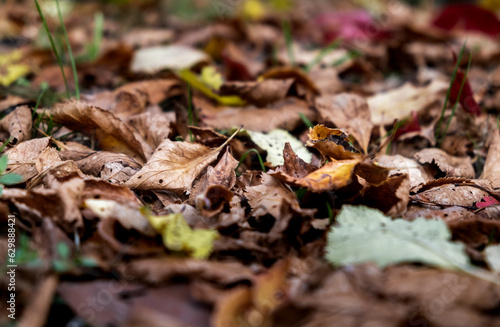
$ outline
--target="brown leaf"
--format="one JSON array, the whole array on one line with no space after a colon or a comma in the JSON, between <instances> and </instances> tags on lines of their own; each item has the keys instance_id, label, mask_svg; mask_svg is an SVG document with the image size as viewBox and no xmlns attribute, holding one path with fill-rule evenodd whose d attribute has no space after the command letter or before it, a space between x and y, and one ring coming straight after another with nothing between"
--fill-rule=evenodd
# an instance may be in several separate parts
<instances>
[{"instance_id":1,"label":"brown leaf","mask_svg":"<svg viewBox=\"0 0 500 327\"><path fill-rule=\"evenodd\" d=\"M7 151L8 161L9 164L5 172L21 175L24 181L26 181L37 175L39 172L36 167L37 159L44 150L48 148L51 142L50 136L45 138L35 139L23 142L17 145L13 148Z\"/></svg>"},{"instance_id":2,"label":"brown leaf","mask_svg":"<svg viewBox=\"0 0 500 327\"><path fill-rule=\"evenodd\" d=\"M262 184L257 186L247 187L245 194L252 209L251 214L255 217L261 217L269 214L276 219L271 230L271 233L278 234L282 233L288 226L290 220L293 216L293 212L298 213L304 216L313 216L316 210L301 209L299 204L295 196L295 194L281 184L281 182L268 174L264 174L262 177Z\"/></svg>"},{"instance_id":3,"label":"brown leaf","mask_svg":"<svg viewBox=\"0 0 500 327\"><path fill-rule=\"evenodd\" d=\"M465 206L472 207L475 202L480 202L482 198L489 195L489 193L478 188L470 186L459 186L456 184L445 184L420 192L410 198L413 200L417 200L422 203L431 204L452 206L453 205Z\"/></svg>"},{"instance_id":4,"label":"brown leaf","mask_svg":"<svg viewBox=\"0 0 500 327\"><path fill-rule=\"evenodd\" d=\"M32 119L32 113L31 109L27 106L23 105L24 106L19 106L12 112L3 118L0 122L0 131L7 132L12 139L10 143L13 144L17 144L24 141L29 139L31 137Z\"/></svg>"},{"instance_id":5,"label":"brown leaf","mask_svg":"<svg viewBox=\"0 0 500 327\"><path fill-rule=\"evenodd\" d=\"M141 165L125 154L104 151L94 152L61 151L59 154L62 160L71 160L75 162L77 166L83 173L119 183L127 181L131 177L141 168Z\"/></svg>"},{"instance_id":6,"label":"brown leaf","mask_svg":"<svg viewBox=\"0 0 500 327\"><path fill-rule=\"evenodd\" d=\"M434 80L432 83L424 87L416 87L408 83L396 89L383 93L377 94L367 99L371 114L373 124L378 125L387 125L391 124L396 120L401 120L410 115L412 111L418 112L426 108L443 97L445 92L448 88L449 84L440 80Z\"/></svg>"},{"instance_id":7,"label":"brown leaf","mask_svg":"<svg viewBox=\"0 0 500 327\"><path fill-rule=\"evenodd\" d=\"M323 96L316 99L316 107L321 115L322 119L332 122L337 127L347 130L358 142L366 154L367 151L373 126L371 119L371 115L366 100L362 97L355 94L344 93L332 96Z\"/></svg>"},{"instance_id":8,"label":"brown leaf","mask_svg":"<svg viewBox=\"0 0 500 327\"><path fill-rule=\"evenodd\" d=\"M480 178L488 180L492 183L493 188L497 189L500 188L500 134L499 130L494 130L490 137L489 144L490 142L490 147L488 151L488 155L486 161L484 165L484 169Z\"/></svg>"},{"instance_id":9,"label":"brown leaf","mask_svg":"<svg viewBox=\"0 0 500 327\"><path fill-rule=\"evenodd\" d=\"M143 94L147 95L148 103L155 105L170 97L181 94L181 88L178 80L172 79L156 79L152 80L147 80L129 83L122 86L112 91L106 91L91 95L84 95L82 98L93 106L113 111L119 101L118 95L123 92L131 94Z\"/></svg>"},{"instance_id":10,"label":"brown leaf","mask_svg":"<svg viewBox=\"0 0 500 327\"><path fill-rule=\"evenodd\" d=\"M229 204L234 196L233 192L232 192L223 186L219 185L211 185L206 188L203 193L197 196L195 202L197 208L203 216L207 218L211 218L218 214L223 210L225 206L229 207Z\"/></svg>"},{"instance_id":11,"label":"brown leaf","mask_svg":"<svg viewBox=\"0 0 500 327\"><path fill-rule=\"evenodd\" d=\"M340 189L347 186L353 182L354 177L354 170L361 160L357 159L352 159L350 160L334 161L328 163L319 169L313 172L301 179L297 181L297 184L310 190L317 193Z\"/></svg>"},{"instance_id":12,"label":"brown leaf","mask_svg":"<svg viewBox=\"0 0 500 327\"><path fill-rule=\"evenodd\" d=\"M131 129L111 112L94 106L90 106L83 102L75 101L57 105L49 111L55 122L62 124L73 130L85 132L91 136L95 136L102 150L126 154L142 163L147 158L142 145L135 137Z\"/></svg>"},{"instance_id":13,"label":"brown leaf","mask_svg":"<svg viewBox=\"0 0 500 327\"><path fill-rule=\"evenodd\" d=\"M257 326L267 326L271 324L270 315L288 300L287 295L289 286L286 277L289 267L289 260L286 259L277 263L265 273L257 276L255 284L252 288L236 288L230 292L216 304L215 312L212 318L212 325L215 327L227 327L244 325Z\"/></svg>"},{"instance_id":14,"label":"brown leaf","mask_svg":"<svg viewBox=\"0 0 500 327\"><path fill-rule=\"evenodd\" d=\"M300 179L319 168L315 166L307 163L295 154L290 144L287 142L285 145L283 152L284 164L275 168L275 169L268 172L268 174L282 181L284 181L290 184L294 184L296 179Z\"/></svg>"},{"instance_id":15,"label":"brown leaf","mask_svg":"<svg viewBox=\"0 0 500 327\"><path fill-rule=\"evenodd\" d=\"M82 217L79 208L81 204L81 194L84 188L84 182L80 177L75 177L58 184L56 188L43 188L20 192L8 189L4 190L3 197L17 207L24 218L34 221L33 223L39 222L44 218L48 218L55 222L64 229L67 233L73 233L75 228L79 228L83 227Z\"/></svg>"},{"instance_id":16,"label":"brown leaf","mask_svg":"<svg viewBox=\"0 0 500 327\"><path fill-rule=\"evenodd\" d=\"M165 283L175 277L181 276L186 277L207 280L224 285L234 284L243 281L248 281L252 282L255 279L251 269L244 265L235 261L229 262L223 262L211 261L187 258L165 257L147 258L121 263L117 268L126 275L134 276L140 280L153 284Z\"/></svg>"},{"instance_id":17,"label":"brown leaf","mask_svg":"<svg viewBox=\"0 0 500 327\"><path fill-rule=\"evenodd\" d=\"M391 156L387 155L376 156L376 160L378 163L378 165L390 169L389 174L391 176L395 174L403 173L409 176L410 183L410 187L413 188L421 184L425 183L429 181L433 178L428 172L413 159L406 158L400 155Z\"/></svg>"},{"instance_id":18,"label":"brown leaf","mask_svg":"<svg viewBox=\"0 0 500 327\"><path fill-rule=\"evenodd\" d=\"M226 107L215 107L205 100L194 96L193 101L196 108L201 108L200 118L205 125L219 129L228 129L243 125L245 129L260 132L267 132L279 128L291 131L299 126L303 123L299 114L302 113L310 120L315 120L316 115L308 106L306 102L293 98L288 98L273 105L267 108L260 109L252 106L240 108Z\"/></svg>"},{"instance_id":19,"label":"brown leaf","mask_svg":"<svg viewBox=\"0 0 500 327\"><path fill-rule=\"evenodd\" d=\"M380 210L389 216L399 217L406 212L410 194L410 184L408 176L405 174L398 174L390 177L380 185L371 185L362 190L363 204Z\"/></svg>"},{"instance_id":20,"label":"brown leaf","mask_svg":"<svg viewBox=\"0 0 500 327\"><path fill-rule=\"evenodd\" d=\"M217 158L223 147L231 140L229 139L220 147L213 149L198 144L187 142L176 142L166 139L162 142L151 158L142 169L131 178L126 184L129 187L141 190L170 190L182 193L191 190L193 182L206 167Z\"/></svg>"},{"instance_id":21,"label":"brown leaf","mask_svg":"<svg viewBox=\"0 0 500 327\"><path fill-rule=\"evenodd\" d=\"M323 125L317 125L313 128L310 128L309 139L305 145L318 149L319 151L326 160L356 159L362 158L362 155L353 147L349 144L348 134L341 130L328 128Z\"/></svg>"},{"instance_id":22,"label":"brown leaf","mask_svg":"<svg viewBox=\"0 0 500 327\"><path fill-rule=\"evenodd\" d=\"M313 81L304 73L304 71L296 67L285 66L283 67L277 67L269 69L265 73L260 76L260 78L267 79L294 79L296 83L300 85L306 89L312 95L317 95L320 93L317 87Z\"/></svg>"},{"instance_id":23,"label":"brown leaf","mask_svg":"<svg viewBox=\"0 0 500 327\"><path fill-rule=\"evenodd\" d=\"M221 87L219 91L220 95L234 95L239 96L243 99L259 107L265 106L275 102L284 100L294 80L290 79L279 80L273 79L268 79L260 82L255 81L245 82L225 82Z\"/></svg>"},{"instance_id":24,"label":"brown leaf","mask_svg":"<svg viewBox=\"0 0 500 327\"><path fill-rule=\"evenodd\" d=\"M157 148L161 143L165 139L170 137L172 133L171 125L171 121L167 119L165 115L161 114L155 114L149 112L141 114L132 116L126 121L129 126L141 136L144 140L153 150ZM138 139L140 138L136 136Z\"/></svg>"},{"instance_id":25,"label":"brown leaf","mask_svg":"<svg viewBox=\"0 0 500 327\"><path fill-rule=\"evenodd\" d=\"M430 169L431 174L435 177L455 177L474 178L475 174L470 158L471 157L454 157L439 149L432 149L424 149L414 155L417 161Z\"/></svg>"}]
</instances>

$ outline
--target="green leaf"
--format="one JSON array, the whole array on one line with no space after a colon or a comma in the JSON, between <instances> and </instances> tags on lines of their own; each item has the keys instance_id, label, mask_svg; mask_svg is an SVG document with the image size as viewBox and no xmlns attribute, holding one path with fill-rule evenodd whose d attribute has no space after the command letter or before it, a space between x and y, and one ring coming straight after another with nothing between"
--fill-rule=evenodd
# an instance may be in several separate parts
<instances>
[{"instance_id":1,"label":"green leaf","mask_svg":"<svg viewBox=\"0 0 500 327\"><path fill-rule=\"evenodd\" d=\"M328 236L327 253L326 257L333 265L346 265L365 262L373 262L382 268L391 264L417 262L441 268L462 269L468 266L468 258L465 253L463 244L450 242L451 234L443 220L427 220L423 218L419 218L411 222L401 219L394 220L384 215L380 211L362 206L344 206L337 217L338 227L333 227Z\"/></svg>"},{"instance_id":2,"label":"green leaf","mask_svg":"<svg viewBox=\"0 0 500 327\"><path fill-rule=\"evenodd\" d=\"M66 260L69 258L70 254L70 250L69 246L65 243L63 242L59 242L57 245L57 249L59 257Z\"/></svg>"},{"instance_id":3,"label":"green leaf","mask_svg":"<svg viewBox=\"0 0 500 327\"><path fill-rule=\"evenodd\" d=\"M301 142L285 130L275 129L266 134L258 132L246 131L254 143L267 152L267 161L274 165L281 165L284 163L283 154L285 143L289 142L292 148L297 155L306 162L310 163L312 159L312 155Z\"/></svg>"},{"instance_id":4,"label":"green leaf","mask_svg":"<svg viewBox=\"0 0 500 327\"><path fill-rule=\"evenodd\" d=\"M485 260L488 264L491 269L496 272L500 272L500 245L496 244L498 245L493 245L486 247L485 252Z\"/></svg>"},{"instance_id":5,"label":"green leaf","mask_svg":"<svg viewBox=\"0 0 500 327\"><path fill-rule=\"evenodd\" d=\"M21 175L15 174L6 174L8 175L4 175L0 176L0 184L6 185L10 185L17 184L23 181L23 177Z\"/></svg>"},{"instance_id":6,"label":"green leaf","mask_svg":"<svg viewBox=\"0 0 500 327\"><path fill-rule=\"evenodd\" d=\"M0 172L4 172L8 165L8 159L7 155L2 155L0 158Z\"/></svg>"},{"instance_id":7,"label":"green leaf","mask_svg":"<svg viewBox=\"0 0 500 327\"><path fill-rule=\"evenodd\" d=\"M82 257L78 259L78 263L83 267L92 268L98 267L98 263L97 262L94 258L88 257Z\"/></svg>"}]
</instances>

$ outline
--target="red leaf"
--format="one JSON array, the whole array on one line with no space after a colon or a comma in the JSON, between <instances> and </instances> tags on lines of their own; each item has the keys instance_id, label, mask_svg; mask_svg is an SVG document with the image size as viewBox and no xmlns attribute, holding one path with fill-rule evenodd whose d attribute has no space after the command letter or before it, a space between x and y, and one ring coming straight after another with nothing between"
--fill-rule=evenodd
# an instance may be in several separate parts
<instances>
[{"instance_id":1,"label":"red leaf","mask_svg":"<svg viewBox=\"0 0 500 327\"><path fill-rule=\"evenodd\" d=\"M454 104L457 102L457 98L463 109L470 113L477 114L475 115L480 116L481 112L478 104L474 98L472 89L468 80L466 79L462 92L459 99L458 97L463 80L466 78L464 72L458 69L455 80L453 82L451 87L450 98L451 103Z\"/></svg>"},{"instance_id":2,"label":"red leaf","mask_svg":"<svg viewBox=\"0 0 500 327\"><path fill-rule=\"evenodd\" d=\"M396 131L394 139L398 139L401 135L411 132L421 131L421 128L419 124L417 113L416 111L411 111L411 116L405 124Z\"/></svg>"},{"instance_id":3,"label":"red leaf","mask_svg":"<svg viewBox=\"0 0 500 327\"><path fill-rule=\"evenodd\" d=\"M494 205L496 205L500 204L496 199L490 196L485 196L487 197L483 197L481 202L476 203L476 207L478 208L482 208Z\"/></svg>"},{"instance_id":4,"label":"red leaf","mask_svg":"<svg viewBox=\"0 0 500 327\"><path fill-rule=\"evenodd\" d=\"M500 21L495 14L488 10L472 4L454 4L444 7L442 10L433 21L433 25L441 29L449 31L457 28L469 31L477 31L488 35L492 37L496 37L500 35Z\"/></svg>"},{"instance_id":5,"label":"red leaf","mask_svg":"<svg viewBox=\"0 0 500 327\"><path fill-rule=\"evenodd\" d=\"M348 42L350 41L376 39L387 36L387 33L380 28L380 25L376 24L373 18L367 11L361 10L352 10L348 11L330 12L316 16L314 21L322 30L325 44L328 44L335 40L340 39Z\"/></svg>"}]
</instances>

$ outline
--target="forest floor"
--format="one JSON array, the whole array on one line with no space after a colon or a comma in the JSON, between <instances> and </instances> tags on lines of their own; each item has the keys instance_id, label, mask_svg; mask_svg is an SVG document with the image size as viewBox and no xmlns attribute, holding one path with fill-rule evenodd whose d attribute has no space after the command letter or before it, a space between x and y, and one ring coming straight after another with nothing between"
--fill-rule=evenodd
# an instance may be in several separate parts
<instances>
[{"instance_id":1,"label":"forest floor","mask_svg":"<svg viewBox=\"0 0 500 327\"><path fill-rule=\"evenodd\" d=\"M38 1L4 1L0 3L0 189L1 326L33 327L52 326L248 327L285 326L500 326L500 22L495 1L439 7L427 1L411 6L398 1L201 0L179 1Z\"/></svg>"}]
</instances>

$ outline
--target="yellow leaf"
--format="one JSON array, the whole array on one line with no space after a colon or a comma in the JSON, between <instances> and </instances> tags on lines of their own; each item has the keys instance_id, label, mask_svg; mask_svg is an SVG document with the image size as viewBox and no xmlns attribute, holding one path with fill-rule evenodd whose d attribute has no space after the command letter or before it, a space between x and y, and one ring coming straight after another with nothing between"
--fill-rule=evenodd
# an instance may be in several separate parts
<instances>
[{"instance_id":1,"label":"yellow leaf","mask_svg":"<svg viewBox=\"0 0 500 327\"><path fill-rule=\"evenodd\" d=\"M317 125L312 128L310 128L309 139L306 144L307 146L316 148L322 154L325 159L330 160L353 159L361 158L362 156L349 142L348 134L341 130L328 128L323 125Z\"/></svg>"},{"instance_id":2,"label":"yellow leaf","mask_svg":"<svg viewBox=\"0 0 500 327\"><path fill-rule=\"evenodd\" d=\"M244 3L242 8L242 12L243 16L252 20L258 20L264 17L266 10L263 4L258 0L246 0Z\"/></svg>"},{"instance_id":3,"label":"yellow leaf","mask_svg":"<svg viewBox=\"0 0 500 327\"><path fill-rule=\"evenodd\" d=\"M0 55L0 85L7 86L11 85L14 82L21 77L24 76L30 72L30 67L27 65L18 62L22 59L22 55L21 51L17 50L5 55Z\"/></svg>"},{"instance_id":4,"label":"yellow leaf","mask_svg":"<svg viewBox=\"0 0 500 327\"><path fill-rule=\"evenodd\" d=\"M480 3L481 6L491 10L500 10L500 2L497 0L481 0Z\"/></svg>"},{"instance_id":5,"label":"yellow leaf","mask_svg":"<svg viewBox=\"0 0 500 327\"><path fill-rule=\"evenodd\" d=\"M154 216L148 213L145 214L147 218L155 230L162 236L163 242L166 248L172 251L187 252L194 258L203 259L209 256L213 247L213 241L218 238L218 232L213 230L193 230L186 222L182 214L181 213L171 214L164 216Z\"/></svg>"},{"instance_id":6,"label":"yellow leaf","mask_svg":"<svg viewBox=\"0 0 500 327\"><path fill-rule=\"evenodd\" d=\"M201 74L201 78L203 82L214 90L219 90L223 83L224 83L221 74L216 71L215 67L211 66L205 66L202 70Z\"/></svg>"},{"instance_id":7,"label":"yellow leaf","mask_svg":"<svg viewBox=\"0 0 500 327\"><path fill-rule=\"evenodd\" d=\"M217 94L208 86L202 81L201 81L199 77L188 69L178 71L177 73L180 78L191 85L191 86L204 94L210 98L214 99L221 104L231 106L242 106L246 104L244 100L237 96L221 96Z\"/></svg>"},{"instance_id":8,"label":"yellow leaf","mask_svg":"<svg viewBox=\"0 0 500 327\"><path fill-rule=\"evenodd\" d=\"M360 163L360 159L352 159L350 160L346 160L330 162L321 168L311 173L305 177L297 181L300 186L308 189L314 192L321 192L339 189L348 185L353 181L354 169Z\"/></svg>"}]
</instances>

